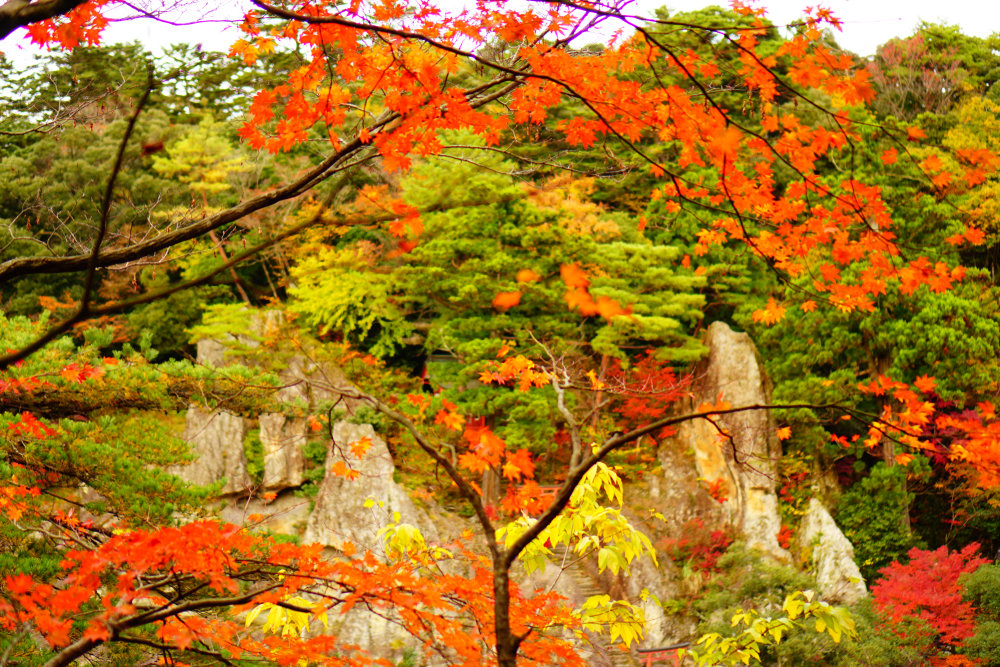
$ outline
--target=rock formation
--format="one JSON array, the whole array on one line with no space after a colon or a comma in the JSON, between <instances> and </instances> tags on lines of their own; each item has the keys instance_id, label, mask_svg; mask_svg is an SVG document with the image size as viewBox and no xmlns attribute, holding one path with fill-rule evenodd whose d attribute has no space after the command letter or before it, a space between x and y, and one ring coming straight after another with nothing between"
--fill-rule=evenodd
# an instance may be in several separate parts
<instances>
[{"instance_id":1,"label":"rock formation","mask_svg":"<svg viewBox=\"0 0 1000 667\"><path fill-rule=\"evenodd\" d=\"M811 498L808 510L799 527L798 540L800 546L808 554L821 593L824 599L849 605L856 603L867 594L866 586L854 558L853 546L842 533L829 513L819 500Z\"/></svg>"},{"instance_id":2,"label":"rock formation","mask_svg":"<svg viewBox=\"0 0 1000 667\"><path fill-rule=\"evenodd\" d=\"M777 461L781 453L775 434L775 425L768 410L748 410L720 416L712 421L694 420L680 424L675 435L661 446L659 457L668 479L659 483L657 491L662 496L682 494L690 498L689 502L680 504L682 513L706 516L705 526L711 528L717 517L710 508L697 511L700 505L705 505L708 493L694 488L688 479L694 470L703 485L717 485L716 498L725 498L722 508L730 521L747 543L782 561L790 559L788 553L777 544L777 535L780 529L776 495ZM723 322L715 322L707 329L705 343L709 350L707 358L695 368L692 396L679 407L681 411L694 411L704 403L715 404L721 399L734 408L768 404L771 398L770 386L758 359L756 348L747 334L734 332Z\"/></svg>"},{"instance_id":3,"label":"rock formation","mask_svg":"<svg viewBox=\"0 0 1000 667\"><path fill-rule=\"evenodd\" d=\"M193 405L187 411L184 438L190 445L196 459L188 465L175 467L171 471L189 483L197 485L210 485L224 479L225 483L221 493L225 495L245 493L253 486L248 473L243 444L248 432L247 422L241 417L224 411L210 411Z\"/></svg>"},{"instance_id":4,"label":"rock formation","mask_svg":"<svg viewBox=\"0 0 1000 667\"><path fill-rule=\"evenodd\" d=\"M333 441L329 447L326 460L326 474L321 484L303 536L303 543L317 542L339 550L349 541L360 551L369 550L378 555L385 555L378 534L380 529L393 521L398 512L398 522L416 525L429 543L439 541L439 534L427 512L417 508L405 489L394 481L395 468L385 441L377 436L372 426L341 421L332 428ZM359 606L344 614L332 614L330 631L343 643L362 646L374 656L400 664L418 655L424 658L421 644L405 632L391 610L373 613ZM357 479L348 479L330 471L338 462L358 473ZM366 438L371 444L363 456L358 457L350 445ZM419 664L444 665L439 659Z\"/></svg>"},{"instance_id":5,"label":"rock formation","mask_svg":"<svg viewBox=\"0 0 1000 667\"><path fill-rule=\"evenodd\" d=\"M308 428L307 420L300 418L289 418L280 413L266 413L259 416L260 439L264 449L264 471L262 485L266 490L275 490L300 486L304 480L305 462L302 448L306 443Z\"/></svg>"},{"instance_id":6,"label":"rock formation","mask_svg":"<svg viewBox=\"0 0 1000 667\"><path fill-rule=\"evenodd\" d=\"M206 417L202 408L192 407L189 411L185 439L192 445L197 458L191 464L177 469L178 474L192 483L211 484L225 477L227 481L223 494L241 494L251 489L243 446L248 430L235 428L237 416L225 412L211 413L219 419ZM305 462L302 449L307 440L308 426L306 420L287 417L279 411L259 416L260 439L265 453L262 487L269 492L300 486L304 482ZM275 393L276 407L309 409L338 400L337 388L350 387L339 368L316 363L303 354L294 354L277 373L284 386ZM239 361L230 354L233 346L252 349L261 345L256 335L265 336L270 329L283 325L282 314L277 311L264 311L255 315L250 327L255 336L232 336L227 340L202 339L197 345L197 362L203 365L218 368ZM341 400L342 407L349 410L357 406L357 401Z\"/></svg>"},{"instance_id":7,"label":"rock formation","mask_svg":"<svg viewBox=\"0 0 1000 667\"><path fill-rule=\"evenodd\" d=\"M395 468L386 444L375 432L371 425L337 422L332 429L333 441L329 446L326 462L326 474L321 484L303 539L305 543L317 542L339 549L346 542L352 542L359 551L370 549L378 554L382 551L377 535L379 530L398 512L400 517L399 522L419 526L428 542L438 541L438 536L426 513L417 508L405 490L393 480ZM350 480L331 472L337 462L343 464L347 469L357 471L357 479ZM366 438L371 444L364 456L358 457L349 445ZM365 507L367 499L373 499L377 505Z\"/></svg>"}]
</instances>

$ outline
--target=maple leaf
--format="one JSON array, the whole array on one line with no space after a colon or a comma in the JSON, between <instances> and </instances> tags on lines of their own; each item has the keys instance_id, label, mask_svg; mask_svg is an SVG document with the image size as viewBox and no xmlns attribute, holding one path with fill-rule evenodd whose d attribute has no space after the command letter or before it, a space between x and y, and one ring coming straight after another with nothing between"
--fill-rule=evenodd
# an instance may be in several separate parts
<instances>
[{"instance_id":1,"label":"maple leaf","mask_svg":"<svg viewBox=\"0 0 1000 667\"><path fill-rule=\"evenodd\" d=\"M719 132L717 132L709 138L708 147L717 157L727 159L733 159L743 140L743 134L739 129L731 125Z\"/></svg>"},{"instance_id":2,"label":"maple leaf","mask_svg":"<svg viewBox=\"0 0 1000 667\"><path fill-rule=\"evenodd\" d=\"M580 288L567 290L564 296L565 301L571 310L578 310L583 316L587 317L598 314L599 310L597 304L586 290Z\"/></svg>"},{"instance_id":3,"label":"maple leaf","mask_svg":"<svg viewBox=\"0 0 1000 667\"><path fill-rule=\"evenodd\" d=\"M502 468L502 473L505 478L514 481L519 481L523 478L533 476L535 467L534 463L531 459L530 453L526 449L521 449L512 454L508 454L507 458Z\"/></svg>"},{"instance_id":4,"label":"maple leaf","mask_svg":"<svg viewBox=\"0 0 1000 667\"><path fill-rule=\"evenodd\" d=\"M342 461L339 460L334 462L329 470L329 472L335 475L351 481L358 479L360 476L360 472L350 468Z\"/></svg>"},{"instance_id":5,"label":"maple leaf","mask_svg":"<svg viewBox=\"0 0 1000 667\"><path fill-rule=\"evenodd\" d=\"M787 426L777 429L776 434L778 440L786 440L790 438L792 433L790 427Z\"/></svg>"},{"instance_id":6,"label":"maple leaf","mask_svg":"<svg viewBox=\"0 0 1000 667\"><path fill-rule=\"evenodd\" d=\"M697 409L697 412L708 413L718 411L728 410L732 407L730 403L722 399L721 393L717 398L717 402L714 404L710 402L705 402L700 404Z\"/></svg>"},{"instance_id":7,"label":"maple leaf","mask_svg":"<svg viewBox=\"0 0 1000 667\"><path fill-rule=\"evenodd\" d=\"M779 322L784 318L786 312L784 307L777 304L774 298L769 298L765 309L759 309L753 312L752 316L753 322L760 322L769 325Z\"/></svg>"},{"instance_id":8,"label":"maple leaf","mask_svg":"<svg viewBox=\"0 0 1000 667\"><path fill-rule=\"evenodd\" d=\"M531 283L539 281L542 276L536 272L529 268L519 269L516 275L516 281L519 283Z\"/></svg>"},{"instance_id":9,"label":"maple leaf","mask_svg":"<svg viewBox=\"0 0 1000 667\"><path fill-rule=\"evenodd\" d=\"M359 459L363 458L369 449L372 447L373 443L370 437L365 436L360 439L349 444L349 447L354 456Z\"/></svg>"},{"instance_id":10,"label":"maple leaf","mask_svg":"<svg viewBox=\"0 0 1000 667\"><path fill-rule=\"evenodd\" d=\"M898 154L896 148L892 148L885 150L882 154L881 159L883 163L887 166L891 165L896 163L898 159Z\"/></svg>"},{"instance_id":11,"label":"maple leaf","mask_svg":"<svg viewBox=\"0 0 1000 667\"><path fill-rule=\"evenodd\" d=\"M18 574L16 575L6 575L4 579L7 590L11 595L20 595L31 592L35 586L35 582L33 578L26 574Z\"/></svg>"},{"instance_id":12,"label":"maple leaf","mask_svg":"<svg viewBox=\"0 0 1000 667\"><path fill-rule=\"evenodd\" d=\"M465 452L459 455L458 461L459 465L469 471L476 474L480 474L490 469L490 464L485 459L474 452Z\"/></svg>"},{"instance_id":13,"label":"maple leaf","mask_svg":"<svg viewBox=\"0 0 1000 667\"><path fill-rule=\"evenodd\" d=\"M618 302L604 295L597 297L596 304L596 312L605 319L609 321L618 316L626 315L630 312L621 306Z\"/></svg>"},{"instance_id":14,"label":"maple leaf","mask_svg":"<svg viewBox=\"0 0 1000 667\"><path fill-rule=\"evenodd\" d=\"M476 449L486 460L490 461L495 465L499 462L506 448L506 443L487 428L481 428L476 430L475 436L477 440Z\"/></svg>"},{"instance_id":15,"label":"maple leaf","mask_svg":"<svg viewBox=\"0 0 1000 667\"><path fill-rule=\"evenodd\" d=\"M462 415L452 410L446 409L438 412L435 416L434 423L445 426L446 428L457 431L462 431L466 422Z\"/></svg>"},{"instance_id":16,"label":"maple leaf","mask_svg":"<svg viewBox=\"0 0 1000 667\"><path fill-rule=\"evenodd\" d=\"M922 168L928 171L939 171L944 168L944 164L938 156L932 154L923 160L920 164Z\"/></svg>"},{"instance_id":17,"label":"maple leaf","mask_svg":"<svg viewBox=\"0 0 1000 667\"><path fill-rule=\"evenodd\" d=\"M933 392L936 386L936 380L932 377L925 375L921 375L914 381L914 385L923 393L927 394Z\"/></svg>"},{"instance_id":18,"label":"maple leaf","mask_svg":"<svg viewBox=\"0 0 1000 667\"><path fill-rule=\"evenodd\" d=\"M589 285L589 279L585 271L584 272L576 262L572 264L563 264L560 268L560 274L565 285L570 288L586 289Z\"/></svg>"},{"instance_id":19,"label":"maple leaf","mask_svg":"<svg viewBox=\"0 0 1000 667\"><path fill-rule=\"evenodd\" d=\"M982 244L985 239L985 233L980 229L973 227L969 227L965 233L965 237L971 245L977 245Z\"/></svg>"},{"instance_id":20,"label":"maple leaf","mask_svg":"<svg viewBox=\"0 0 1000 667\"><path fill-rule=\"evenodd\" d=\"M513 291L511 292L501 292L496 295L492 302L492 306L496 309L502 311L506 311L520 303L522 295L520 291Z\"/></svg>"},{"instance_id":21,"label":"maple leaf","mask_svg":"<svg viewBox=\"0 0 1000 667\"><path fill-rule=\"evenodd\" d=\"M408 393L406 396L408 402L412 405L421 409L423 409L428 403L429 405L430 400L426 395L422 394L418 394Z\"/></svg>"}]
</instances>

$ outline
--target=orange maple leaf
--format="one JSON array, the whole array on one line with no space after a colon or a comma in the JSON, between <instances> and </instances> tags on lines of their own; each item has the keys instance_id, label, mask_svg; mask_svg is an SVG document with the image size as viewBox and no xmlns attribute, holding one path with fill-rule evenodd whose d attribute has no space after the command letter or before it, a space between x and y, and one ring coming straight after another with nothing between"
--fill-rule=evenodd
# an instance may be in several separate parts
<instances>
[{"instance_id":1,"label":"orange maple leaf","mask_svg":"<svg viewBox=\"0 0 1000 667\"><path fill-rule=\"evenodd\" d=\"M577 262L572 264L563 264L560 268L560 273L563 281L568 288L573 288L586 289L589 285L589 279L585 271L582 270Z\"/></svg>"},{"instance_id":2,"label":"orange maple leaf","mask_svg":"<svg viewBox=\"0 0 1000 667\"><path fill-rule=\"evenodd\" d=\"M585 289L568 289L563 297L571 310L579 310L583 316L588 317L599 313L597 304Z\"/></svg>"},{"instance_id":3,"label":"orange maple leaf","mask_svg":"<svg viewBox=\"0 0 1000 667\"><path fill-rule=\"evenodd\" d=\"M445 409L438 412L435 416L434 422L444 426L449 429L457 431L462 431L464 427L465 421L462 415L452 410Z\"/></svg>"},{"instance_id":4,"label":"orange maple leaf","mask_svg":"<svg viewBox=\"0 0 1000 667\"><path fill-rule=\"evenodd\" d=\"M935 378L925 375L920 375L914 382L915 387L925 394L933 392L936 386L936 382Z\"/></svg>"},{"instance_id":5,"label":"orange maple leaf","mask_svg":"<svg viewBox=\"0 0 1000 667\"><path fill-rule=\"evenodd\" d=\"M980 245L985 239L985 233L981 229L970 227L965 231L965 237L971 245Z\"/></svg>"},{"instance_id":6,"label":"orange maple leaf","mask_svg":"<svg viewBox=\"0 0 1000 667\"><path fill-rule=\"evenodd\" d=\"M765 308L754 311L752 317L754 322L759 322L770 325L780 321L784 318L786 310L783 306L778 305L774 298L770 298Z\"/></svg>"},{"instance_id":7,"label":"orange maple leaf","mask_svg":"<svg viewBox=\"0 0 1000 667\"><path fill-rule=\"evenodd\" d=\"M629 311L621 306L618 302L606 296L598 296L596 303L596 307L597 313L605 319L609 321L615 317L621 315L627 315Z\"/></svg>"},{"instance_id":8,"label":"orange maple leaf","mask_svg":"<svg viewBox=\"0 0 1000 667\"><path fill-rule=\"evenodd\" d=\"M735 155L743 139L743 134L739 129L734 126L730 125L723 130L715 133L708 141L708 145L711 151L718 157L723 158L732 159Z\"/></svg>"},{"instance_id":9,"label":"orange maple leaf","mask_svg":"<svg viewBox=\"0 0 1000 667\"><path fill-rule=\"evenodd\" d=\"M529 268L525 268L518 271L516 275L516 281L519 283L531 283L539 281L542 277L540 274Z\"/></svg>"},{"instance_id":10,"label":"orange maple leaf","mask_svg":"<svg viewBox=\"0 0 1000 667\"><path fill-rule=\"evenodd\" d=\"M351 481L358 479L360 476L360 472L350 468L342 461L335 461L329 470L333 474Z\"/></svg>"},{"instance_id":11,"label":"orange maple leaf","mask_svg":"<svg viewBox=\"0 0 1000 667\"><path fill-rule=\"evenodd\" d=\"M485 459L474 452L464 452L458 457L458 462L461 467L476 474L481 474L491 467L489 463Z\"/></svg>"},{"instance_id":12,"label":"orange maple leaf","mask_svg":"<svg viewBox=\"0 0 1000 667\"><path fill-rule=\"evenodd\" d=\"M524 449L521 449L516 452L508 455L507 459L502 468L502 473L504 477L513 481L519 481L524 478L533 476L535 466L528 451Z\"/></svg>"},{"instance_id":13,"label":"orange maple leaf","mask_svg":"<svg viewBox=\"0 0 1000 667\"><path fill-rule=\"evenodd\" d=\"M372 440L367 436L366 436L349 444L349 448L356 458L363 458L364 456L373 444Z\"/></svg>"},{"instance_id":14,"label":"orange maple leaf","mask_svg":"<svg viewBox=\"0 0 1000 667\"><path fill-rule=\"evenodd\" d=\"M522 295L520 291L514 291L510 292L501 292L496 295L492 302L492 306L496 309L502 311L506 311L520 303L521 297Z\"/></svg>"}]
</instances>

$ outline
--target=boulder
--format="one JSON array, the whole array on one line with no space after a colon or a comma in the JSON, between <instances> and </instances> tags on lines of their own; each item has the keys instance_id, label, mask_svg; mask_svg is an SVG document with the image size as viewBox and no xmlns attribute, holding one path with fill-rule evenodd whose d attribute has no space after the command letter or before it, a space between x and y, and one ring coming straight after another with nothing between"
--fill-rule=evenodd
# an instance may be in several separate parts
<instances>
[{"instance_id":1,"label":"boulder","mask_svg":"<svg viewBox=\"0 0 1000 667\"><path fill-rule=\"evenodd\" d=\"M245 493L252 488L252 482L248 474L244 446L244 441L248 432L247 422L242 417L223 411L211 411L192 405L187 411L184 438L190 445L196 458L191 464L173 467L170 471L192 484L204 486L213 484L224 479L225 483L221 493L225 495Z\"/></svg>"},{"instance_id":2,"label":"boulder","mask_svg":"<svg viewBox=\"0 0 1000 667\"><path fill-rule=\"evenodd\" d=\"M223 503L219 509L219 516L224 521L238 525L250 523L256 528L263 529L275 534L300 535L308 519L311 504L310 499L299 497L288 491L288 493L278 494L274 500L267 501L257 495L234 502Z\"/></svg>"},{"instance_id":3,"label":"boulder","mask_svg":"<svg viewBox=\"0 0 1000 667\"><path fill-rule=\"evenodd\" d=\"M307 420L302 418L289 418L280 413L266 413L259 416L260 438L264 451L264 462L263 487L268 491L300 486L304 482L305 460L302 449L306 441L308 429Z\"/></svg>"},{"instance_id":4,"label":"boulder","mask_svg":"<svg viewBox=\"0 0 1000 667\"><path fill-rule=\"evenodd\" d=\"M843 534L827 510L817 498L811 498L808 509L800 525L798 536L798 544L810 555L809 559L820 591L825 599L849 605L854 604L867 595L867 590L861 574L855 561L853 545Z\"/></svg>"},{"instance_id":5,"label":"boulder","mask_svg":"<svg viewBox=\"0 0 1000 667\"><path fill-rule=\"evenodd\" d=\"M303 539L304 543L317 542L340 550L345 542L352 542L358 551L371 550L377 554L384 553L377 532L392 520L394 513L399 512L399 522L413 524L419 528L428 542L438 541L438 534L425 511L419 510L405 490L393 480L395 468L386 444L375 432L372 426L341 421L335 424L332 430L333 441L329 445L326 461L326 474L320 486L313 511L309 518ZM350 445L365 438L372 442L367 452L361 457L356 456ZM338 462L350 470L358 471L357 479L347 479L331 471ZM366 507L368 499L375 501L375 505Z\"/></svg>"},{"instance_id":6,"label":"boulder","mask_svg":"<svg viewBox=\"0 0 1000 667\"><path fill-rule=\"evenodd\" d=\"M298 402L314 407L331 402L337 403L337 407L350 411L361 405L359 401L343 397L337 390L341 389L350 390L352 386L345 376L342 370L330 364L317 363L304 355L295 355L287 360L287 365L277 373L283 385L276 395L279 401L291 404Z\"/></svg>"},{"instance_id":7,"label":"boulder","mask_svg":"<svg viewBox=\"0 0 1000 667\"><path fill-rule=\"evenodd\" d=\"M223 343L214 339L202 339L197 342L197 347L196 360L198 364L217 368L225 366L229 363L226 358L227 346Z\"/></svg>"}]
</instances>

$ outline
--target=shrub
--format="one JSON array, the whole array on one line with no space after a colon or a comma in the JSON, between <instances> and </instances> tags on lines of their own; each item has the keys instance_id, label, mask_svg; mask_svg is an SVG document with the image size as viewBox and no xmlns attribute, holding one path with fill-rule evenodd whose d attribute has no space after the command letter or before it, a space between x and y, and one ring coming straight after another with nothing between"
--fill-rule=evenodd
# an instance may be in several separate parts
<instances>
[{"instance_id":1,"label":"shrub","mask_svg":"<svg viewBox=\"0 0 1000 667\"><path fill-rule=\"evenodd\" d=\"M959 580L963 574L972 573L987 562L977 555L979 545L974 543L957 552L950 552L945 545L934 551L926 551L914 548L909 553L909 561L906 565L895 562L881 570L882 578L871 587L875 608L895 624L906 616L923 620L938 634L940 643L954 646L974 635L975 609L970 601L963 599L964 592Z\"/></svg>"}]
</instances>

